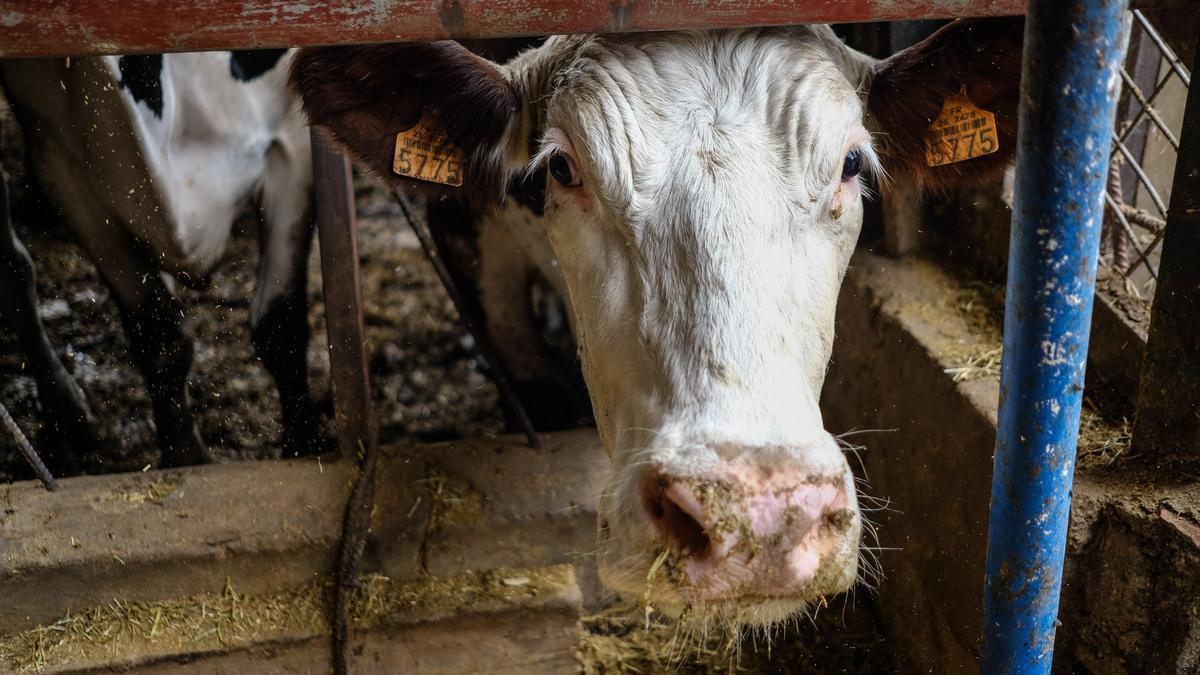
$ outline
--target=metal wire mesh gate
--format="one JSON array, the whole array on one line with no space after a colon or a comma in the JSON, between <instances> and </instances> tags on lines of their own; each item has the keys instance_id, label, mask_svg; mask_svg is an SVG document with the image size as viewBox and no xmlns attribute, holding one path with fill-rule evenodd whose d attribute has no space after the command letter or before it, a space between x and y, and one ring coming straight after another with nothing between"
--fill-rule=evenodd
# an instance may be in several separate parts
<instances>
[{"instance_id":1,"label":"metal wire mesh gate","mask_svg":"<svg viewBox=\"0 0 1200 675\"><path fill-rule=\"evenodd\" d=\"M1188 67L1169 45L1146 12L1135 10L1129 55L1120 73L1124 85L1114 136L1107 196L1105 262L1110 270L1124 278L1126 293L1148 299L1152 296L1159 273L1160 244L1163 238L1172 185L1172 174L1179 151L1179 135L1186 92L1192 80Z\"/></svg>"}]
</instances>

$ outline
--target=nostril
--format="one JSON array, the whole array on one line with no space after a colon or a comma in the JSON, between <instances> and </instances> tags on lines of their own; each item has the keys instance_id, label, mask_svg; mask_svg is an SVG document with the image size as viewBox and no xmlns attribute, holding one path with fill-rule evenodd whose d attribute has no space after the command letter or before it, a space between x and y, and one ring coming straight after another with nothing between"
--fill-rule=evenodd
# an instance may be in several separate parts
<instances>
[{"instance_id":1,"label":"nostril","mask_svg":"<svg viewBox=\"0 0 1200 675\"><path fill-rule=\"evenodd\" d=\"M710 546L710 540L708 534L700 523L673 501L664 495L662 508L663 514L661 520L662 526L666 534L685 556L699 556L704 554Z\"/></svg>"},{"instance_id":2,"label":"nostril","mask_svg":"<svg viewBox=\"0 0 1200 675\"><path fill-rule=\"evenodd\" d=\"M837 533L844 533L850 530L854 520L853 513L847 509L840 509L832 511L827 511L823 516L824 524L828 527L830 531Z\"/></svg>"},{"instance_id":3,"label":"nostril","mask_svg":"<svg viewBox=\"0 0 1200 675\"><path fill-rule=\"evenodd\" d=\"M700 556L707 552L711 544L709 536L704 527L688 509L677 501L680 485L669 489L665 478L652 482L652 488L647 491L645 503L647 513L667 540L669 545L685 557L693 557Z\"/></svg>"}]
</instances>

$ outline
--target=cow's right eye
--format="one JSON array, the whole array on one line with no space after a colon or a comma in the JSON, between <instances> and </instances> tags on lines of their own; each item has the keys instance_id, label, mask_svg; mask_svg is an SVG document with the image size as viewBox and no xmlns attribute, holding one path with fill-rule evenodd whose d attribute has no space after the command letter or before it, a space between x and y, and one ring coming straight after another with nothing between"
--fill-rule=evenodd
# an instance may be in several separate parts
<instances>
[{"instance_id":1,"label":"cow's right eye","mask_svg":"<svg viewBox=\"0 0 1200 675\"><path fill-rule=\"evenodd\" d=\"M581 181L579 177L572 158L564 152L560 151L552 154L548 160L547 167L551 175L561 184L566 187L575 187L580 185Z\"/></svg>"},{"instance_id":2,"label":"cow's right eye","mask_svg":"<svg viewBox=\"0 0 1200 675\"><path fill-rule=\"evenodd\" d=\"M845 181L857 176L861 173L863 166L863 160L861 152L856 149L850 151L843 160L842 180Z\"/></svg>"}]
</instances>

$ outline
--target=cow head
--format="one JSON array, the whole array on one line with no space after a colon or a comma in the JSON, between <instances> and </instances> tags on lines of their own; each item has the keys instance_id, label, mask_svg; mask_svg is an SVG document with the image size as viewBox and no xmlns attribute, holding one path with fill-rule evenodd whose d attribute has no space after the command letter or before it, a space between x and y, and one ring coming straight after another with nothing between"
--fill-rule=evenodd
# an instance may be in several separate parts
<instances>
[{"instance_id":1,"label":"cow head","mask_svg":"<svg viewBox=\"0 0 1200 675\"><path fill-rule=\"evenodd\" d=\"M367 168L390 181L395 135L424 116L435 118L464 154L464 186L451 189L478 202L496 201L522 172L547 169L542 226L562 270L599 433L613 461L612 479L600 503L600 572L610 586L665 611L760 624L783 619L821 596L850 588L858 574L862 525L853 476L835 438L823 427L818 401L833 339L835 303L861 225L865 170L912 171L919 182L935 188L996 173L1006 161L1001 153L935 169L924 166L923 138L946 98L964 89L976 104L997 114L1002 149L1013 149L1022 23L959 22L895 57L879 62L844 47L827 27L557 37L501 66L473 55L453 42L303 50L292 73L312 122L323 127Z\"/></svg>"}]
</instances>

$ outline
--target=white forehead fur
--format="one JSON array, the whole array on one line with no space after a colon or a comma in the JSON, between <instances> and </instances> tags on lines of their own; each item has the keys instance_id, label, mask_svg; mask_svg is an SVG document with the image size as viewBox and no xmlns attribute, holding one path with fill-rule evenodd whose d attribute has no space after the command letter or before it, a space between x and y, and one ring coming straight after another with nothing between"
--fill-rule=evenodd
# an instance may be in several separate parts
<instances>
[{"instance_id":1,"label":"white forehead fur","mask_svg":"<svg viewBox=\"0 0 1200 675\"><path fill-rule=\"evenodd\" d=\"M591 206L548 198L547 223L567 276L581 333L584 366L600 418L603 435L613 444L623 425L679 426L679 416L708 421L691 431L714 437L737 433L739 443L791 443L823 433L816 404L833 336L833 304L861 221L860 184L841 179L843 157L856 147L869 165L874 159L863 123L856 62L826 28L789 28L551 38L541 49L510 64L510 72L536 94L525 121L548 131L533 163L570 142Z\"/></svg>"},{"instance_id":2,"label":"white forehead fur","mask_svg":"<svg viewBox=\"0 0 1200 675\"><path fill-rule=\"evenodd\" d=\"M788 28L553 38L546 49L569 54L546 90L544 124L549 127L561 126L573 140L605 206L624 216L635 215L640 205L661 199L679 159L670 152L685 145L677 141L710 133L716 137L696 139L705 144L748 143L775 148L769 156L780 164L774 173L785 183L778 186L801 215L829 200L836 188L842 160L850 146L859 147L869 167L878 164L862 125L857 71L846 72L841 45L826 26ZM757 161L764 157L747 154L743 159Z\"/></svg>"}]
</instances>

